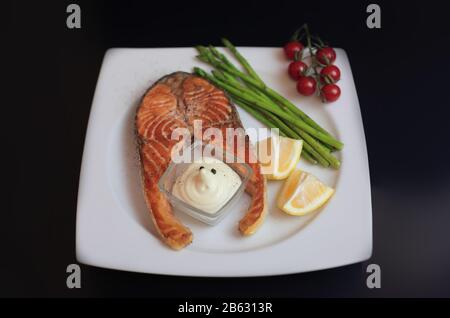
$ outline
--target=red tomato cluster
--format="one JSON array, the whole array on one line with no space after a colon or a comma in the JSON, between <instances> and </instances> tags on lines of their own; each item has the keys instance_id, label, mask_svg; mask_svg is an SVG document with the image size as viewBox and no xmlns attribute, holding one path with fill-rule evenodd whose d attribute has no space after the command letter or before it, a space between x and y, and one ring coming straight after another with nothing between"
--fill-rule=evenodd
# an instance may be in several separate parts
<instances>
[{"instance_id":1,"label":"red tomato cluster","mask_svg":"<svg viewBox=\"0 0 450 318\"><path fill-rule=\"evenodd\" d=\"M306 48L300 40L293 39L284 46L284 51L287 58L293 61L289 64L288 71L291 78L297 82L297 90L301 95L308 96L318 93L324 102L335 102L340 96L341 92L339 86L335 84L340 80L341 74L339 68L333 64L336 59L336 53L333 48L323 45L317 45L312 48L310 34L306 33L308 44ZM310 67L303 61L303 53L307 47L312 54L311 61Z\"/></svg>"}]
</instances>

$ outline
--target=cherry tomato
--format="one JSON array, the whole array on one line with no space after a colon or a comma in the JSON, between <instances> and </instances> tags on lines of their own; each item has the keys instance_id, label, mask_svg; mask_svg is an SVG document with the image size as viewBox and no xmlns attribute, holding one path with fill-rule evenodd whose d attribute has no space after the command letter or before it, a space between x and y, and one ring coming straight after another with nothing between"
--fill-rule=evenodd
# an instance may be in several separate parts
<instances>
[{"instance_id":1,"label":"cherry tomato","mask_svg":"<svg viewBox=\"0 0 450 318\"><path fill-rule=\"evenodd\" d=\"M324 48L320 48L316 53L316 57L319 63L320 63L323 65L328 65L333 64L336 58L336 53L333 48L329 47L322 47Z\"/></svg>"},{"instance_id":2,"label":"cherry tomato","mask_svg":"<svg viewBox=\"0 0 450 318\"><path fill-rule=\"evenodd\" d=\"M288 72L292 79L297 80L304 75L308 67L304 62L300 61L294 61L290 63L288 68Z\"/></svg>"},{"instance_id":3,"label":"cherry tomato","mask_svg":"<svg viewBox=\"0 0 450 318\"><path fill-rule=\"evenodd\" d=\"M288 42L284 47L284 51L288 59L293 60L294 60L296 56L296 52L300 53L303 50L304 46L301 42L295 41L290 41L292 42Z\"/></svg>"},{"instance_id":4,"label":"cherry tomato","mask_svg":"<svg viewBox=\"0 0 450 318\"><path fill-rule=\"evenodd\" d=\"M321 95L324 101L327 102L333 102L337 100L340 96L341 92L340 87L335 84L327 84L323 86L321 90Z\"/></svg>"},{"instance_id":5,"label":"cherry tomato","mask_svg":"<svg viewBox=\"0 0 450 318\"><path fill-rule=\"evenodd\" d=\"M330 84L328 81L328 79L332 81L332 83L338 82L340 79L340 75L341 77L340 71L338 67L334 65L328 65L321 70L320 74L321 82L325 84Z\"/></svg>"},{"instance_id":6,"label":"cherry tomato","mask_svg":"<svg viewBox=\"0 0 450 318\"><path fill-rule=\"evenodd\" d=\"M299 93L305 96L309 96L315 93L317 84L315 79L311 76L303 76L305 77L300 77L297 83L297 89Z\"/></svg>"}]
</instances>

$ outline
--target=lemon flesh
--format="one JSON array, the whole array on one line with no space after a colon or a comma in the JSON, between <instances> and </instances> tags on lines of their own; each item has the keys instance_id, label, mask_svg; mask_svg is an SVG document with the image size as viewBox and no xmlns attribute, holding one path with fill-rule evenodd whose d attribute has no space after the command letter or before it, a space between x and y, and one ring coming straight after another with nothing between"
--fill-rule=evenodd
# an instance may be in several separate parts
<instances>
[{"instance_id":1,"label":"lemon flesh","mask_svg":"<svg viewBox=\"0 0 450 318\"><path fill-rule=\"evenodd\" d=\"M258 160L260 161L262 168L262 173L270 180L279 180L287 178L289 175L295 168L300 158L303 144L303 141L275 135L257 143L258 152Z\"/></svg>"},{"instance_id":2,"label":"lemon flesh","mask_svg":"<svg viewBox=\"0 0 450 318\"><path fill-rule=\"evenodd\" d=\"M334 193L334 189L329 187L324 184L314 176L299 169L294 170L286 181L278 197L277 204L280 209L289 214L294 215L305 215L317 209L327 202Z\"/></svg>"}]
</instances>

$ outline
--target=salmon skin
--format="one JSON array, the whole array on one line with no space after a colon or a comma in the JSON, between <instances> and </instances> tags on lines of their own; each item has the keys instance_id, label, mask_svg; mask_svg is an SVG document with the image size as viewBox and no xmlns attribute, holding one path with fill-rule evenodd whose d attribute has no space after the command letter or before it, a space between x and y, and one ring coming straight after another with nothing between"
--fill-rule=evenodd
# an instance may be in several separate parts
<instances>
[{"instance_id":1,"label":"salmon skin","mask_svg":"<svg viewBox=\"0 0 450 318\"><path fill-rule=\"evenodd\" d=\"M156 228L162 239L167 245L176 250L181 249L192 242L193 235L189 228L182 224L173 213L172 208L168 200L158 187L158 182L171 161L172 148L179 146L180 141L171 139L172 134L176 129L181 128L194 132L193 125L195 120L200 120L204 129L211 127L217 128L224 132L229 128L243 128L236 109L224 92L204 79L186 72L175 72L160 79L146 92L137 110L135 120L135 127L139 150L143 190L146 202ZM249 164L253 171L245 190L251 195L252 199L248 210L239 223L239 230L244 235L253 234L263 222L267 209L266 181L261 172L260 164L251 158L255 153L246 134L241 132L232 138L243 138L246 156L244 160ZM233 149L227 149L227 151L238 152L237 146ZM215 140L203 140L212 144ZM220 147L227 147L226 142Z\"/></svg>"}]
</instances>

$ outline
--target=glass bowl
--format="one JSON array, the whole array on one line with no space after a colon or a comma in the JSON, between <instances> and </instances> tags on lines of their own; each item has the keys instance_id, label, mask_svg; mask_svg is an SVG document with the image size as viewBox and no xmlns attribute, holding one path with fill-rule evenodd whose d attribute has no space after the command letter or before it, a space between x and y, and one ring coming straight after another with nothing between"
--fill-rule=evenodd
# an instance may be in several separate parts
<instances>
[{"instance_id":1,"label":"glass bowl","mask_svg":"<svg viewBox=\"0 0 450 318\"><path fill-rule=\"evenodd\" d=\"M183 212L200 221L210 225L214 225L218 223L231 211L233 206L240 198L246 187L248 180L252 174L252 170L250 166L244 162L240 162L233 154L218 148L214 147L213 155L210 155L211 144L206 145L200 142L197 142L183 149L183 155L174 160L173 156L170 164L158 182L158 186L161 192L165 194L167 198L176 212ZM190 165L196 159L201 158L205 153L205 148L209 148L206 156L215 158L220 160L226 164L238 174L241 179L241 183L237 190L219 210L214 213L206 212L180 199L172 194L172 189L177 179Z\"/></svg>"}]
</instances>

